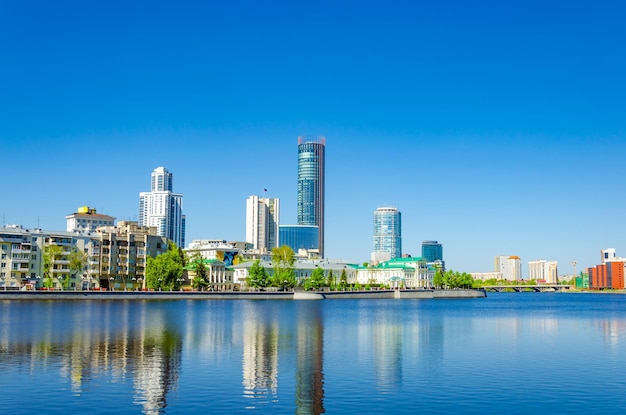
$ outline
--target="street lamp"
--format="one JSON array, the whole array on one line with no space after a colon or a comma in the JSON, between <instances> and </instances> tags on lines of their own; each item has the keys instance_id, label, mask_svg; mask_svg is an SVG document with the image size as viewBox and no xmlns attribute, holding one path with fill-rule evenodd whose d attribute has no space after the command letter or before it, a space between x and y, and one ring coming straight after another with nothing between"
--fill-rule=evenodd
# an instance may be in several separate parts
<instances>
[{"instance_id":1,"label":"street lamp","mask_svg":"<svg viewBox=\"0 0 626 415\"><path fill-rule=\"evenodd\" d=\"M110 277L109 279L110 283L109 289L112 291L114 291L114 287L113 280L114 282L114 277Z\"/></svg>"},{"instance_id":2,"label":"street lamp","mask_svg":"<svg viewBox=\"0 0 626 415\"><path fill-rule=\"evenodd\" d=\"M142 283L142 279L143 278L139 277L137 279L137 285L138 283L137 289L138 291L143 290Z\"/></svg>"},{"instance_id":3,"label":"street lamp","mask_svg":"<svg viewBox=\"0 0 626 415\"><path fill-rule=\"evenodd\" d=\"M164 279L160 278L158 279L159 285L159 291L161 291L161 284L163 280Z\"/></svg>"}]
</instances>

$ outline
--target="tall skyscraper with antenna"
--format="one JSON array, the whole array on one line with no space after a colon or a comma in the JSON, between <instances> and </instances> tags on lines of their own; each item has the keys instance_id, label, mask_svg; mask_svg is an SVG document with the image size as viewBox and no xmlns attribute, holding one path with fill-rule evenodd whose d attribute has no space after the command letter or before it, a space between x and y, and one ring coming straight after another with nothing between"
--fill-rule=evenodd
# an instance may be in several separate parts
<instances>
[{"instance_id":1,"label":"tall skyscraper with antenna","mask_svg":"<svg viewBox=\"0 0 626 415\"><path fill-rule=\"evenodd\" d=\"M324 218L325 196L325 138L321 137L313 138L300 136L298 139L298 182L297 205L297 225L313 225L318 227L318 246L320 259L324 257Z\"/></svg>"}]
</instances>

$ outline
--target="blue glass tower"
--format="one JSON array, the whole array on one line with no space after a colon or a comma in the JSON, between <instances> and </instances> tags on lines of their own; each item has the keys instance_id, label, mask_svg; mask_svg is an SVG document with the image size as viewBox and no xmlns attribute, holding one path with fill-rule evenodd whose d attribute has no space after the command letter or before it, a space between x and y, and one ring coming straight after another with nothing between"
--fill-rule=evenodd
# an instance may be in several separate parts
<instances>
[{"instance_id":1,"label":"blue glass tower","mask_svg":"<svg viewBox=\"0 0 626 415\"><path fill-rule=\"evenodd\" d=\"M324 257L324 208L325 200L324 196L325 180L324 169L325 171L325 138L321 137L314 139L303 137L298 137L298 183L297 206L297 225L313 225L318 227L318 246L320 259Z\"/></svg>"},{"instance_id":2,"label":"blue glass tower","mask_svg":"<svg viewBox=\"0 0 626 415\"><path fill-rule=\"evenodd\" d=\"M381 207L374 212L373 241L373 252L388 252L392 258L399 258L402 256L401 235L401 214L397 208L389 207Z\"/></svg>"},{"instance_id":3,"label":"blue glass tower","mask_svg":"<svg viewBox=\"0 0 626 415\"><path fill-rule=\"evenodd\" d=\"M436 241L422 241L422 257L427 260L427 262L443 261L443 254L442 245Z\"/></svg>"}]
</instances>

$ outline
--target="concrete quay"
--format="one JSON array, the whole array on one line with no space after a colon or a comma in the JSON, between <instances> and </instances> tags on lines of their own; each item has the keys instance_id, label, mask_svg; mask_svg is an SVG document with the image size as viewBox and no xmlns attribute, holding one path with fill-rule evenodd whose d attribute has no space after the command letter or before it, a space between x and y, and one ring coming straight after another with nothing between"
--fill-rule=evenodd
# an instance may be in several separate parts
<instances>
[{"instance_id":1,"label":"concrete quay","mask_svg":"<svg viewBox=\"0 0 626 415\"><path fill-rule=\"evenodd\" d=\"M169 291L0 291L0 300L311 300L334 299L456 299L485 298L487 293L483 290L388 290L366 291L296 291L287 292L273 291Z\"/></svg>"}]
</instances>

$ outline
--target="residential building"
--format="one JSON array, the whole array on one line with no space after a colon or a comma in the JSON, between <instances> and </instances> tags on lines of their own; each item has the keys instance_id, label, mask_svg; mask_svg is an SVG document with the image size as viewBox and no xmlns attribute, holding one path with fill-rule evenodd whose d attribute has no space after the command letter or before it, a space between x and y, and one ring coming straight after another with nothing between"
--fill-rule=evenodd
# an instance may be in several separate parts
<instances>
[{"instance_id":1,"label":"residential building","mask_svg":"<svg viewBox=\"0 0 626 415\"><path fill-rule=\"evenodd\" d=\"M504 280L513 281L517 281L522 280L521 264L521 260L519 256L500 255L495 257L494 262L494 272L501 272Z\"/></svg>"},{"instance_id":2,"label":"residential building","mask_svg":"<svg viewBox=\"0 0 626 415\"><path fill-rule=\"evenodd\" d=\"M316 226L318 229L318 237L317 248L321 259L325 256L324 247L325 188L325 137L314 138L298 137L298 182L297 205L297 225Z\"/></svg>"},{"instance_id":3,"label":"residential building","mask_svg":"<svg viewBox=\"0 0 626 415\"><path fill-rule=\"evenodd\" d=\"M18 225L12 225L0 229L0 288L20 290L40 288L74 289L88 285L92 275L85 258L93 243L94 236L86 233L55 231L44 231L40 229L26 229ZM73 257L76 257L79 267L77 268ZM44 260L47 254L49 259ZM53 249L55 254L50 254Z\"/></svg>"},{"instance_id":4,"label":"residential building","mask_svg":"<svg viewBox=\"0 0 626 415\"><path fill-rule=\"evenodd\" d=\"M535 260L533 261L529 261L528 264L529 279L534 280L538 282L543 282L549 284L558 284L558 265L557 261Z\"/></svg>"},{"instance_id":5,"label":"residential building","mask_svg":"<svg viewBox=\"0 0 626 415\"><path fill-rule=\"evenodd\" d=\"M260 252L268 252L273 248L279 246L280 206L280 202L278 198L261 198L253 195L248 198L246 204L246 241L252 244L254 249Z\"/></svg>"},{"instance_id":6,"label":"residential building","mask_svg":"<svg viewBox=\"0 0 626 415\"><path fill-rule=\"evenodd\" d=\"M473 272L475 273L470 273L470 274L474 280L479 280L484 281L493 279L498 280L503 280L503 276L502 272Z\"/></svg>"},{"instance_id":7,"label":"residential building","mask_svg":"<svg viewBox=\"0 0 626 415\"><path fill-rule=\"evenodd\" d=\"M279 237L281 245L287 245L296 253L307 256L307 254L302 254L301 250L315 257L321 257L319 250L319 227L312 225L280 225L279 230Z\"/></svg>"},{"instance_id":8,"label":"residential building","mask_svg":"<svg viewBox=\"0 0 626 415\"><path fill-rule=\"evenodd\" d=\"M173 174L163 167L158 167L151 173L151 188L150 192L140 192L138 226L156 227L157 231L157 235L166 237L181 248L185 246L185 216L182 212L183 206L183 195L178 193L173 193Z\"/></svg>"},{"instance_id":9,"label":"residential building","mask_svg":"<svg viewBox=\"0 0 626 415\"><path fill-rule=\"evenodd\" d=\"M137 222L127 221L121 221L115 226L100 227L97 231L97 238L88 252L90 266L93 266L92 273L97 269L97 276L99 287L114 290L133 290L145 288L145 274L148 257L154 257L168 250L168 237L157 235L157 229L153 227L140 226Z\"/></svg>"},{"instance_id":10,"label":"residential building","mask_svg":"<svg viewBox=\"0 0 626 415\"><path fill-rule=\"evenodd\" d=\"M401 214L396 207L380 207L373 213L373 243L372 258L374 259L377 253L381 252L388 253L391 259L403 257L402 256Z\"/></svg>"},{"instance_id":11,"label":"residential building","mask_svg":"<svg viewBox=\"0 0 626 415\"><path fill-rule=\"evenodd\" d=\"M37 281L41 281L43 274L42 262L43 248L43 233L39 230L32 231L25 229L18 225L10 225L0 229L0 289L7 290L7 289L16 290L31 288L37 285Z\"/></svg>"},{"instance_id":12,"label":"residential building","mask_svg":"<svg viewBox=\"0 0 626 415\"><path fill-rule=\"evenodd\" d=\"M83 206L78 208L76 212L66 216L66 232L95 232L98 226L114 226L115 218L107 215L97 213L95 208L91 208L87 206Z\"/></svg>"}]
</instances>

